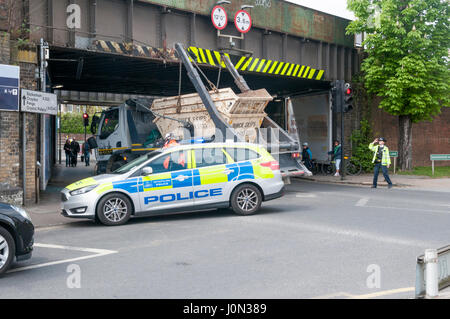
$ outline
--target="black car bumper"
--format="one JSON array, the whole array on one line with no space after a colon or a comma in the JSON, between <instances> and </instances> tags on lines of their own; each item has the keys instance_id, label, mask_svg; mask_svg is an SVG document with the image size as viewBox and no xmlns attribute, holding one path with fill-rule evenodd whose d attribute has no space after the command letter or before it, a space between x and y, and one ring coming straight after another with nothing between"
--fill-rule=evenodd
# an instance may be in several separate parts
<instances>
[{"instance_id":1,"label":"black car bumper","mask_svg":"<svg viewBox=\"0 0 450 319\"><path fill-rule=\"evenodd\" d=\"M278 198L282 197L284 195L285 191L285 187L283 185L283 187L279 192L267 195L264 196L264 201L272 200Z\"/></svg>"}]
</instances>

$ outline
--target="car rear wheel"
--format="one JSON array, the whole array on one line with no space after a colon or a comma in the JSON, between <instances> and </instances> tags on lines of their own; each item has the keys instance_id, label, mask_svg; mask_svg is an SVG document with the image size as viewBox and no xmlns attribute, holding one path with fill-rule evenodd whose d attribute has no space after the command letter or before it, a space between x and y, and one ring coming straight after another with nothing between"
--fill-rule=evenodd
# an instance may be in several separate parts
<instances>
[{"instance_id":1,"label":"car rear wheel","mask_svg":"<svg viewBox=\"0 0 450 319\"><path fill-rule=\"evenodd\" d=\"M130 218L132 213L132 205L129 199L125 195L118 193L114 193L107 195L101 199L97 207L97 215L98 219L102 224L110 226L116 226L125 224Z\"/></svg>"},{"instance_id":2,"label":"car rear wheel","mask_svg":"<svg viewBox=\"0 0 450 319\"><path fill-rule=\"evenodd\" d=\"M15 243L13 238L9 232L4 228L0 226L0 276L5 273L13 261L15 254Z\"/></svg>"},{"instance_id":3,"label":"car rear wheel","mask_svg":"<svg viewBox=\"0 0 450 319\"><path fill-rule=\"evenodd\" d=\"M253 214L260 208L262 201L262 195L260 191L256 186L249 184L244 184L237 187L233 192L231 196L231 206L234 212L239 215L249 215Z\"/></svg>"}]
</instances>

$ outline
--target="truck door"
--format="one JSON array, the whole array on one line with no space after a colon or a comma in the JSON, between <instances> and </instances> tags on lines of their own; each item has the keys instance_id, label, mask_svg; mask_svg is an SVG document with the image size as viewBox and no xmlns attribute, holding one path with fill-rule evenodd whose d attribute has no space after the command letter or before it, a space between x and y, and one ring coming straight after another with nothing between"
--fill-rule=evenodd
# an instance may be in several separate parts
<instances>
[{"instance_id":1,"label":"truck door","mask_svg":"<svg viewBox=\"0 0 450 319\"><path fill-rule=\"evenodd\" d=\"M191 168L190 158L188 157L189 151L183 150L163 154L146 165L152 167L153 173L147 176L141 176L140 188L139 193L142 212L141 213L164 210L181 209L185 209L189 210L194 205L193 196L193 171Z\"/></svg>"},{"instance_id":2,"label":"truck door","mask_svg":"<svg viewBox=\"0 0 450 319\"><path fill-rule=\"evenodd\" d=\"M326 161L328 158L327 152L331 149L332 129L332 116L328 93L308 96L298 96L291 98L294 113L298 132L301 143L308 142L310 150L312 151L313 158L319 161Z\"/></svg>"}]
</instances>

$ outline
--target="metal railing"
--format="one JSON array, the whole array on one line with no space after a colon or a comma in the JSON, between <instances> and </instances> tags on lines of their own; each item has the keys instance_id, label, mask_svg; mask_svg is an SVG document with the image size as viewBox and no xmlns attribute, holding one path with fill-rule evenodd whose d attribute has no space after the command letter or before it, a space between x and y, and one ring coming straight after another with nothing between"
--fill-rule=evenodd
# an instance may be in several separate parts
<instances>
[{"instance_id":1,"label":"metal railing","mask_svg":"<svg viewBox=\"0 0 450 319\"><path fill-rule=\"evenodd\" d=\"M450 287L450 245L437 249L427 249L424 254L417 257L416 274L415 298L433 298L438 297L440 291L447 287Z\"/></svg>"}]
</instances>

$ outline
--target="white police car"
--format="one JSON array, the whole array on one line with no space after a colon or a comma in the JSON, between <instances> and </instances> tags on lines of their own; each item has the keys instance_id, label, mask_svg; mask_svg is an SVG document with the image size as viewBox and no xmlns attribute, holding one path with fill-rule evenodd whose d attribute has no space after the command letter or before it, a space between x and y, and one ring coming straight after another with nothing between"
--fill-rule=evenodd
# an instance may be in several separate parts
<instances>
[{"instance_id":1,"label":"white police car","mask_svg":"<svg viewBox=\"0 0 450 319\"><path fill-rule=\"evenodd\" d=\"M264 148L258 145L245 143L207 143L175 146L146 154L123 166L112 173L84 179L68 186L62 192L62 215L68 217L97 219L105 225L120 225L125 223L132 217L158 215L166 213L182 212L231 207L236 214L249 215L256 212L263 201L274 199L282 196L284 187L278 163Z\"/></svg>"}]
</instances>

